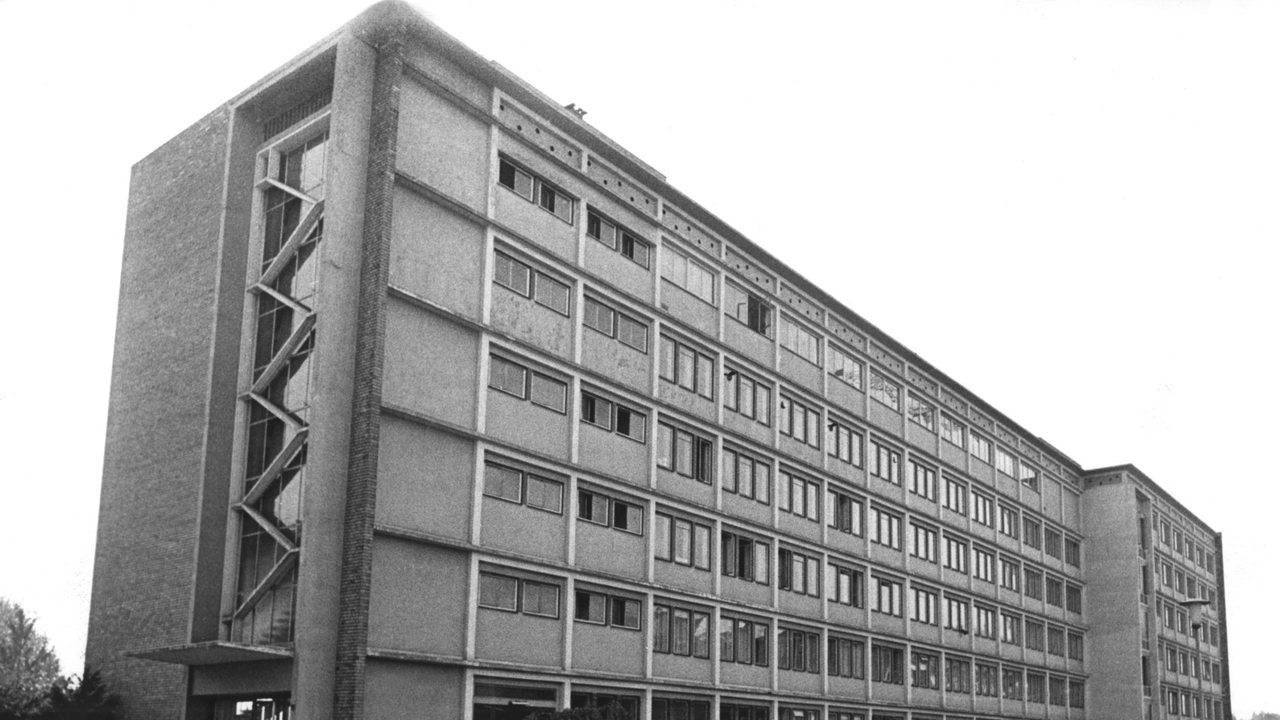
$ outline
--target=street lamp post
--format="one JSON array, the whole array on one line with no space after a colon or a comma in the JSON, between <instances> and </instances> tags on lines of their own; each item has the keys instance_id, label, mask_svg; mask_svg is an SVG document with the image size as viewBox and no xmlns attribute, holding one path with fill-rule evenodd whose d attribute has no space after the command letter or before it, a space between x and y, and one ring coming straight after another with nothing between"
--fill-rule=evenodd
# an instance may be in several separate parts
<instances>
[{"instance_id":1,"label":"street lamp post","mask_svg":"<svg viewBox=\"0 0 1280 720\"><path fill-rule=\"evenodd\" d=\"M1191 599L1178 603L1183 607L1188 609L1190 617L1190 623L1196 643L1195 672L1198 682L1198 691L1197 702L1202 712L1204 710L1203 679L1203 665L1201 657L1201 642L1200 635L1204 620L1204 610L1211 602L1206 599ZM1197 713L1197 717L1202 717L1202 713Z\"/></svg>"}]
</instances>

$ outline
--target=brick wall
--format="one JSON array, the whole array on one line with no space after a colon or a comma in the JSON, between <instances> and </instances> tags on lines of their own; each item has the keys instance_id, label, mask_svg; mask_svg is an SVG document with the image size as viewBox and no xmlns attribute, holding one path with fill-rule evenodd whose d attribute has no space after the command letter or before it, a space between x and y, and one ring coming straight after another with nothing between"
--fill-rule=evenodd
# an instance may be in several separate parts
<instances>
[{"instance_id":1,"label":"brick wall","mask_svg":"<svg viewBox=\"0 0 1280 720\"><path fill-rule=\"evenodd\" d=\"M187 673L184 667L123 657L125 651L188 642L208 394L216 300L223 178L229 115L224 107L195 124L133 167L116 333L86 663L102 671L109 686L123 697L125 718L178 718L184 711Z\"/></svg>"}]
</instances>

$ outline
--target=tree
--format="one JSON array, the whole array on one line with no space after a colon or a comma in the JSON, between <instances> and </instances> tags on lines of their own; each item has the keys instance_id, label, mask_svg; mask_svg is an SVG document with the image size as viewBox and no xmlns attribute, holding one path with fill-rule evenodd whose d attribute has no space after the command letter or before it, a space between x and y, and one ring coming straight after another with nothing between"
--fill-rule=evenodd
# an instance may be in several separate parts
<instances>
[{"instance_id":1,"label":"tree","mask_svg":"<svg viewBox=\"0 0 1280 720\"><path fill-rule=\"evenodd\" d=\"M38 720L117 720L121 700L119 696L109 692L97 671L89 671L82 679L70 678L63 678L52 685L47 695L48 703L44 711L38 716Z\"/></svg>"},{"instance_id":2,"label":"tree","mask_svg":"<svg viewBox=\"0 0 1280 720\"><path fill-rule=\"evenodd\" d=\"M0 598L0 720L20 720L33 717L44 708L48 691L59 678L59 664L45 637L36 631L34 622L20 606Z\"/></svg>"}]
</instances>

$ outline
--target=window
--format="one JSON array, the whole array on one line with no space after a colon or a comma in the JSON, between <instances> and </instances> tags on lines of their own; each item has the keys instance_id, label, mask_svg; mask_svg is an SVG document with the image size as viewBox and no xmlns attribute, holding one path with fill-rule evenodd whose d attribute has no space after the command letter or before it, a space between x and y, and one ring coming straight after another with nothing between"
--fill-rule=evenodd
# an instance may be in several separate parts
<instances>
[{"instance_id":1,"label":"window","mask_svg":"<svg viewBox=\"0 0 1280 720\"><path fill-rule=\"evenodd\" d=\"M860 571L841 565L832 563L827 565L826 580L826 598L830 601L855 607L862 607L863 583L863 576Z\"/></svg>"},{"instance_id":2,"label":"window","mask_svg":"<svg viewBox=\"0 0 1280 720\"><path fill-rule=\"evenodd\" d=\"M789 670L816 674L821 672L821 645L818 633L794 628L780 627L778 631L778 670Z\"/></svg>"},{"instance_id":3,"label":"window","mask_svg":"<svg viewBox=\"0 0 1280 720\"><path fill-rule=\"evenodd\" d=\"M1027 619L1024 624L1026 648L1030 650L1044 651L1045 647L1045 625L1040 622Z\"/></svg>"},{"instance_id":4,"label":"window","mask_svg":"<svg viewBox=\"0 0 1280 720\"><path fill-rule=\"evenodd\" d=\"M1168 520L1164 518L1160 518L1159 521L1160 539L1161 543L1168 545L1170 542L1170 538L1171 528Z\"/></svg>"},{"instance_id":5,"label":"window","mask_svg":"<svg viewBox=\"0 0 1280 720\"><path fill-rule=\"evenodd\" d=\"M1050 654L1062 657L1065 653L1065 631L1062 627L1049 626L1047 630L1047 647Z\"/></svg>"},{"instance_id":6,"label":"window","mask_svg":"<svg viewBox=\"0 0 1280 720\"><path fill-rule=\"evenodd\" d=\"M1080 586L1068 583L1065 587L1066 609L1070 612L1078 614L1082 613L1082 590Z\"/></svg>"},{"instance_id":7,"label":"window","mask_svg":"<svg viewBox=\"0 0 1280 720\"><path fill-rule=\"evenodd\" d=\"M933 563L937 563L937 551L938 531L933 528L913 522L911 523L912 533L912 541L911 554L915 557Z\"/></svg>"},{"instance_id":8,"label":"window","mask_svg":"<svg viewBox=\"0 0 1280 720\"><path fill-rule=\"evenodd\" d=\"M519 579L512 577L481 571L479 579L479 598L478 603L480 607L516 612L518 607L518 595Z\"/></svg>"},{"instance_id":9,"label":"window","mask_svg":"<svg viewBox=\"0 0 1280 720\"><path fill-rule=\"evenodd\" d=\"M968 573L968 562L969 546L965 541L950 535L944 535L943 544L943 555L944 567L957 572Z\"/></svg>"},{"instance_id":10,"label":"window","mask_svg":"<svg viewBox=\"0 0 1280 720\"><path fill-rule=\"evenodd\" d=\"M652 720L710 720L711 706L709 701L654 697L652 704L651 716Z\"/></svg>"},{"instance_id":11,"label":"window","mask_svg":"<svg viewBox=\"0 0 1280 720\"><path fill-rule=\"evenodd\" d=\"M575 621L605 625L626 629L640 630L641 600L613 595L578 588L575 592Z\"/></svg>"},{"instance_id":12,"label":"window","mask_svg":"<svg viewBox=\"0 0 1280 720\"><path fill-rule=\"evenodd\" d=\"M904 653L903 649L873 643L871 652L872 658L872 680L877 682L901 685L904 679L903 675Z\"/></svg>"},{"instance_id":13,"label":"window","mask_svg":"<svg viewBox=\"0 0 1280 720\"><path fill-rule=\"evenodd\" d=\"M1068 643L1068 658L1075 660L1084 660L1084 639L1082 633L1069 632L1067 637Z\"/></svg>"},{"instance_id":14,"label":"window","mask_svg":"<svg viewBox=\"0 0 1280 720\"><path fill-rule=\"evenodd\" d=\"M1001 629L1000 640L1004 643L1018 646L1022 646L1022 617L1001 612Z\"/></svg>"},{"instance_id":15,"label":"window","mask_svg":"<svg viewBox=\"0 0 1280 720\"><path fill-rule=\"evenodd\" d=\"M645 442L647 422L647 415L641 411L601 397L584 389L581 394L581 421L618 434L641 443Z\"/></svg>"},{"instance_id":16,"label":"window","mask_svg":"<svg viewBox=\"0 0 1280 720\"><path fill-rule=\"evenodd\" d=\"M820 577L821 559L785 548L778 548L778 585L780 590L787 590L798 594L820 597Z\"/></svg>"},{"instance_id":17,"label":"window","mask_svg":"<svg viewBox=\"0 0 1280 720\"><path fill-rule=\"evenodd\" d=\"M818 522L820 509L818 501L821 485L785 469L780 469L777 475L778 479L778 492L777 497L779 509L786 512Z\"/></svg>"},{"instance_id":18,"label":"window","mask_svg":"<svg viewBox=\"0 0 1280 720\"><path fill-rule=\"evenodd\" d=\"M645 354L648 350L648 324L616 310L603 301L588 295L584 297L584 325L608 337L615 338L626 345Z\"/></svg>"},{"instance_id":19,"label":"window","mask_svg":"<svg viewBox=\"0 0 1280 720\"><path fill-rule=\"evenodd\" d=\"M770 584L769 560L771 549L768 542L727 530L721 530L722 575L729 577L735 577L745 581L766 585Z\"/></svg>"},{"instance_id":20,"label":"window","mask_svg":"<svg viewBox=\"0 0 1280 720\"><path fill-rule=\"evenodd\" d=\"M975 458L988 464L992 464L992 444L990 440L974 432L970 432L970 454Z\"/></svg>"},{"instance_id":21,"label":"window","mask_svg":"<svg viewBox=\"0 0 1280 720\"><path fill-rule=\"evenodd\" d=\"M710 614L677 606L655 603L653 623L653 648L655 653L669 654L702 658L710 658L709 646Z\"/></svg>"},{"instance_id":22,"label":"window","mask_svg":"<svg viewBox=\"0 0 1280 720\"><path fill-rule=\"evenodd\" d=\"M968 632L970 607L967 600L948 595L945 599L945 615L944 622L946 628L963 634Z\"/></svg>"},{"instance_id":23,"label":"window","mask_svg":"<svg viewBox=\"0 0 1280 720\"><path fill-rule=\"evenodd\" d=\"M715 361L708 355L690 346L663 335L660 341L661 364L660 375L664 380L709 399L714 399L714 387Z\"/></svg>"},{"instance_id":24,"label":"window","mask_svg":"<svg viewBox=\"0 0 1280 720\"><path fill-rule=\"evenodd\" d=\"M829 419L827 425L827 450L829 455L845 463L858 467L862 467L863 437L861 433L844 424L833 419Z\"/></svg>"},{"instance_id":25,"label":"window","mask_svg":"<svg viewBox=\"0 0 1280 720\"><path fill-rule=\"evenodd\" d=\"M835 531L856 536L862 536L862 523L863 501L829 487L826 491L826 511L827 525Z\"/></svg>"},{"instance_id":26,"label":"window","mask_svg":"<svg viewBox=\"0 0 1280 720\"><path fill-rule=\"evenodd\" d=\"M1043 599L1043 573L1030 567L1026 567L1024 573L1024 590L1026 595L1031 598L1039 600Z\"/></svg>"},{"instance_id":27,"label":"window","mask_svg":"<svg viewBox=\"0 0 1280 720\"><path fill-rule=\"evenodd\" d=\"M994 640L996 638L995 629L995 610L991 608L975 604L973 606L973 632L978 637L990 639Z\"/></svg>"},{"instance_id":28,"label":"window","mask_svg":"<svg viewBox=\"0 0 1280 720\"><path fill-rule=\"evenodd\" d=\"M939 686L939 669L940 657L934 654L915 651L911 652L912 677L912 686L918 688L937 690Z\"/></svg>"},{"instance_id":29,"label":"window","mask_svg":"<svg viewBox=\"0 0 1280 720\"><path fill-rule=\"evenodd\" d=\"M1012 477L1016 477L1015 462L1015 458L1002 448L996 448L996 466L997 470L1006 475Z\"/></svg>"},{"instance_id":30,"label":"window","mask_svg":"<svg viewBox=\"0 0 1280 720\"><path fill-rule=\"evenodd\" d=\"M1070 680L1069 683L1069 706L1076 708L1083 708L1085 695L1084 690L1084 685L1083 681Z\"/></svg>"},{"instance_id":31,"label":"window","mask_svg":"<svg viewBox=\"0 0 1280 720\"><path fill-rule=\"evenodd\" d=\"M1000 580L1000 586L1005 589L1016 592L1020 591L1020 584L1022 573L1022 568L1019 563L1001 555L1000 560L1001 577Z\"/></svg>"},{"instance_id":32,"label":"window","mask_svg":"<svg viewBox=\"0 0 1280 720\"><path fill-rule=\"evenodd\" d=\"M1063 584L1061 579L1053 576L1046 576L1046 600L1049 604L1059 608L1063 607Z\"/></svg>"},{"instance_id":33,"label":"window","mask_svg":"<svg viewBox=\"0 0 1280 720\"><path fill-rule=\"evenodd\" d=\"M878 442L873 441L870 448L871 452L871 466L870 470L872 475L886 481L897 485L901 485L901 469L900 465L901 457L900 453Z\"/></svg>"},{"instance_id":34,"label":"window","mask_svg":"<svg viewBox=\"0 0 1280 720\"><path fill-rule=\"evenodd\" d=\"M974 690L976 695L982 697L998 697L998 683L999 679L997 673L998 669L996 666L979 663L975 663L974 670Z\"/></svg>"},{"instance_id":35,"label":"window","mask_svg":"<svg viewBox=\"0 0 1280 720\"><path fill-rule=\"evenodd\" d=\"M829 634L828 639L827 674L837 677L854 678L865 678L865 644L860 640Z\"/></svg>"},{"instance_id":36,"label":"window","mask_svg":"<svg viewBox=\"0 0 1280 720\"><path fill-rule=\"evenodd\" d=\"M914 393L908 393L908 417L910 421L923 427L931 431L935 430L936 409L933 405L916 396Z\"/></svg>"},{"instance_id":37,"label":"window","mask_svg":"<svg viewBox=\"0 0 1280 720\"><path fill-rule=\"evenodd\" d=\"M1030 702L1043 704L1046 700L1046 675L1029 671L1026 673L1026 699Z\"/></svg>"},{"instance_id":38,"label":"window","mask_svg":"<svg viewBox=\"0 0 1280 720\"><path fill-rule=\"evenodd\" d=\"M1053 705L1062 706L1066 706L1066 682L1065 678L1051 676L1049 679L1049 704Z\"/></svg>"},{"instance_id":39,"label":"window","mask_svg":"<svg viewBox=\"0 0 1280 720\"><path fill-rule=\"evenodd\" d=\"M999 507L999 523L998 528L1000 533L1017 540L1019 534L1019 515L1017 509L1001 504Z\"/></svg>"},{"instance_id":40,"label":"window","mask_svg":"<svg viewBox=\"0 0 1280 720\"><path fill-rule=\"evenodd\" d=\"M525 578L518 578L482 570L480 576L478 605L481 607L552 618L559 618L559 598L560 588L558 584L541 582Z\"/></svg>"},{"instance_id":41,"label":"window","mask_svg":"<svg viewBox=\"0 0 1280 720\"><path fill-rule=\"evenodd\" d=\"M634 233L614 223L600 214L592 208L588 208L587 225L587 235L593 238L644 268L648 270L651 251L650 243L641 239Z\"/></svg>"},{"instance_id":42,"label":"window","mask_svg":"<svg viewBox=\"0 0 1280 720\"><path fill-rule=\"evenodd\" d=\"M770 665L769 638L771 632L769 622L760 620L737 617L722 613L720 621L720 662L762 666L766 667Z\"/></svg>"},{"instance_id":43,"label":"window","mask_svg":"<svg viewBox=\"0 0 1280 720\"><path fill-rule=\"evenodd\" d=\"M726 368L724 375L725 380L723 398L725 407L731 411L752 419L766 426L771 424L772 390L770 385L754 378L734 368Z\"/></svg>"},{"instance_id":44,"label":"window","mask_svg":"<svg viewBox=\"0 0 1280 720\"><path fill-rule=\"evenodd\" d=\"M662 274L663 278L705 302L714 305L716 301L715 286L715 274L709 269L677 249L670 243L663 247L663 263Z\"/></svg>"},{"instance_id":45,"label":"window","mask_svg":"<svg viewBox=\"0 0 1280 720\"><path fill-rule=\"evenodd\" d=\"M784 394L780 394L779 428L782 435L791 437L801 443L807 444L815 448L820 448L822 414L820 410L800 402Z\"/></svg>"},{"instance_id":46,"label":"window","mask_svg":"<svg viewBox=\"0 0 1280 720\"><path fill-rule=\"evenodd\" d=\"M946 661L946 685L945 689L948 693L967 694L972 692L971 685L970 662L966 659L948 657Z\"/></svg>"},{"instance_id":47,"label":"window","mask_svg":"<svg viewBox=\"0 0 1280 720\"><path fill-rule=\"evenodd\" d=\"M722 702L720 708L720 720L769 720L770 710L769 706Z\"/></svg>"},{"instance_id":48,"label":"window","mask_svg":"<svg viewBox=\"0 0 1280 720\"><path fill-rule=\"evenodd\" d=\"M973 574L975 578L988 582L994 583L994 574L995 556L991 551L975 546L973 548Z\"/></svg>"},{"instance_id":49,"label":"window","mask_svg":"<svg viewBox=\"0 0 1280 720\"><path fill-rule=\"evenodd\" d=\"M636 719L640 718L640 698L636 696L588 692L574 690L570 696L570 708L575 709L597 709L602 716L606 716L615 705L619 709L615 711L617 717Z\"/></svg>"},{"instance_id":50,"label":"window","mask_svg":"<svg viewBox=\"0 0 1280 720\"><path fill-rule=\"evenodd\" d=\"M1023 670L1015 668L1004 668L1002 674L1003 699L1020 700L1023 698Z\"/></svg>"},{"instance_id":51,"label":"window","mask_svg":"<svg viewBox=\"0 0 1280 720\"><path fill-rule=\"evenodd\" d=\"M723 448L721 480L723 488L726 492L735 493L746 498L752 498L763 504L769 504L771 481L771 464L728 447Z\"/></svg>"},{"instance_id":52,"label":"window","mask_svg":"<svg viewBox=\"0 0 1280 720\"><path fill-rule=\"evenodd\" d=\"M943 504L945 508L963 516L967 514L969 489L966 484L948 476L944 476L944 487Z\"/></svg>"},{"instance_id":53,"label":"window","mask_svg":"<svg viewBox=\"0 0 1280 720\"><path fill-rule=\"evenodd\" d=\"M707 484L712 482L713 445L711 441L682 429L678 429L661 421L658 427L658 467Z\"/></svg>"},{"instance_id":54,"label":"window","mask_svg":"<svg viewBox=\"0 0 1280 720\"><path fill-rule=\"evenodd\" d=\"M1061 560L1061 552L1062 534L1058 531L1047 526L1044 529L1044 548L1046 553L1050 556Z\"/></svg>"},{"instance_id":55,"label":"window","mask_svg":"<svg viewBox=\"0 0 1280 720\"><path fill-rule=\"evenodd\" d=\"M485 461L484 495L496 498L557 514L562 513L564 482L541 476L506 465Z\"/></svg>"},{"instance_id":56,"label":"window","mask_svg":"<svg viewBox=\"0 0 1280 720\"><path fill-rule=\"evenodd\" d=\"M781 347L815 365L820 365L821 359L819 351L820 341L818 337L787 316L781 314L779 323L780 331L779 343Z\"/></svg>"},{"instance_id":57,"label":"window","mask_svg":"<svg viewBox=\"0 0 1280 720\"><path fill-rule=\"evenodd\" d=\"M497 355L490 355L490 376L489 387L521 399L527 399L533 403L562 414L566 413L567 382L530 370L522 365Z\"/></svg>"},{"instance_id":58,"label":"window","mask_svg":"<svg viewBox=\"0 0 1280 720\"><path fill-rule=\"evenodd\" d=\"M639 505L617 499L593 490L580 487L578 493L578 504L577 515L578 519L637 535L643 535L644 517L644 509Z\"/></svg>"},{"instance_id":59,"label":"window","mask_svg":"<svg viewBox=\"0 0 1280 720\"><path fill-rule=\"evenodd\" d=\"M895 549L901 549L901 517L873 505L870 509L869 522L872 542L881 545Z\"/></svg>"},{"instance_id":60,"label":"window","mask_svg":"<svg viewBox=\"0 0 1280 720\"><path fill-rule=\"evenodd\" d=\"M987 527L993 527L992 512L993 501L990 497L980 494L975 490L971 490L971 501L970 505L971 513L971 519Z\"/></svg>"},{"instance_id":61,"label":"window","mask_svg":"<svg viewBox=\"0 0 1280 720\"><path fill-rule=\"evenodd\" d=\"M939 428L942 439L950 444L962 449L965 447L965 425L949 415L945 413L941 413L939 417Z\"/></svg>"},{"instance_id":62,"label":"window","mask_svg":"<svg viewBox=\"0 0 1280 720\"><path fill-rule=\"evenodd\" d=\"M1041 527L1040 523L1028 515L1023 515L1023 542L1030 547L1036 549L1040 549L1042 545L1041 534Z\"/></svg>"},{"instance_id":63,"label":"window","mask_svg":"<svg viewBox=\"0 0 1280 720\"><path fill-rule=\"evenodd\" d=\"M881 577L875 577L874 581L876 589L876 603L873 609L878 613L902 617L902 583Z\"/></svg>"},{"instance_id":64,"label":"window","mask_svg":"<svg viewBox=\"0 0 1280 720\"><path fill-rule=\"evenodd\" d=\"M573 224L575 200L562 191L548 183L543 179L518 166L505 157L500 157L499 184L511 190L525 199L538 205L567 223Z\"/></svg>"},{"instance_id":65,"label":"window","mask_svg":"<svg viewBox=\"0 0 1280 720\"><path fill-rule=\"evenodd\" d=\"M1039 492L1039 474L1037 470L1022 460L1019 464L1019 478L1023 485L1034 491Z\"/></svg>"},{"instance_id":66,"label":"window","mask_svg":"<svg viewBox=\"0 0 1280 720\"><path fill-rule=\"evenodd\" d=\"M660 560L702 569L710 569L710 527L658 511L655 515L655 557Z\"/></svg>"},{"instance_id":67,"label":"window","mask_svg":"<svg viewBox=\"0 0 1280 720\"><path fill-rule=\"evenodd\" d=\"M1067 564L1076 567L1080 567L1080 542L1067 537L1064 541L1064 558Z\"/></svg>"},{"instance_id":68,"label":"window","mask_svg":"<svg viewBox=\"0 0 1280 720\"><path fill-rule=\"evenodd\" d=\"M911 479L910 489L912 493L932 501L936 499L936 471L912 459L908 461Z\"/></svg>"},{"instance_id":69,"label":"window","mask_svg":"<svg viewBox=\"0 0 1280 720\"><path fill-rule=\"evenodd\" d=\"M900 411L900 401L901 387L873 368L870 372L870 396L875 400L896 411Z\"/></svg>"},{"instance_id":70,"label":"window","mask_svg":"<svg viewBox=\"0 0 1280 720\"><path fill-rule=\"evenodd\" d=\"M911 619L915 622L928 625L938 625L938 595L934 592L921 588L912 587L913 600L912 615Z\"/></svg>"},{"instance_id":71,"label":"window","mask_svg":"<svg viewBox=\"0 0 1280 720\"><path fill-rule=\"evenodd\" d=\"M773 310L772 305L759 296L740 287L734 283L730 282L725 284L725 314L743 324L752 330L767 337L771 337Z\"/></svg>"},{"instance_id":72,"label":"window","mask_svg":"<svg viewBox=\"0 0 1280 720\"><path fill-rule=\"evenodd\" d=\"M828 344L829 372L835 378L850 385L855 388L861 390L863 386L863 367L862 363L833 345Z\"/></svg>"}]
</instances>

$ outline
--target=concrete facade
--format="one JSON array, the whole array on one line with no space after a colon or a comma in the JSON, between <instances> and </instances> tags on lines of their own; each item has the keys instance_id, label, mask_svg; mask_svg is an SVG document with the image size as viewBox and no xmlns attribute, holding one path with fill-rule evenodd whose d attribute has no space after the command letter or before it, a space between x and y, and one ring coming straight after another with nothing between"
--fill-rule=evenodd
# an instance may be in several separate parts
<instances>
[{"instance_id":1,"label":"concrete facade","mask_svg":"<svg viewBox=\"0 0 1280 720\"><path fill-rule=\"evenodd\" d=\"M138 163L131 195L87 662L124 694L129 718L522 718L536 710L619 703L636 718L934 719L1164 717L1170 696L1220 720L1230 710L1219 537L1134 468L1085 471L669 186L661 175L534 89L469 50L403 5L378 5ZM1141 566L1170 562L1220 601L1205 614L1219 639L1195 651L1221 679L1201 686L1155 663L1157 647L1189 652L1186 634L1149 623L1188 595L1141 592ZM1194 540L1189 557L1138 541L1164 520Z\"/></svg>"}]
</instances>

